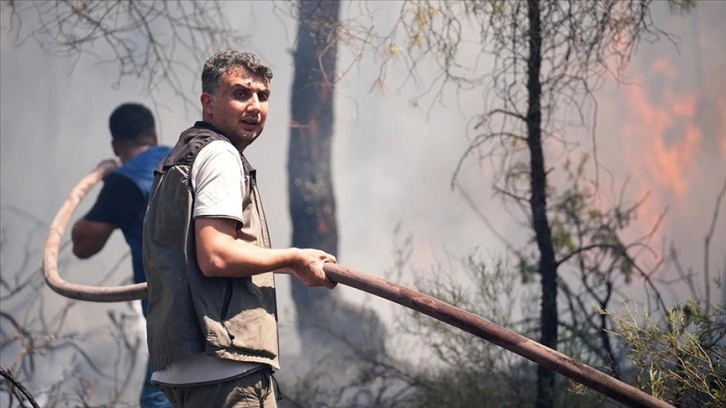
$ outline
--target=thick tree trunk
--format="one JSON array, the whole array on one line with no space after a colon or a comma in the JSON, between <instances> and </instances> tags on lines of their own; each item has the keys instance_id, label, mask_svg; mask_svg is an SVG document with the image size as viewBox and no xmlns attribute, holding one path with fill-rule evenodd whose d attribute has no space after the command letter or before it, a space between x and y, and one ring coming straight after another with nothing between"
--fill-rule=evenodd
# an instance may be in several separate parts
<instances>
[{"instance_id":1,"label":"thick tree trunk","mask_svg":"<svg viewBox=\"0 0 726 408\"><path fill-rule=\"evenodd\" d=\"M288 168L289 206L292 224L292 246L304 248L317 248L337 256L338 244L338 233L335 211L336 207L331 172L331 152L334 118L333 100L334 96L337 43L334 39L340 3L336 1L301 0L300 7L297 47L293 54L295 73L292 89L292 98ZM317 301L331 296L327 289L310 289L294 278L292 284L292 293L297 309L299 319L309 315Z\"/></svg>"},{"instance_id":2,"label":"thick tree trunk","mask_svg":"<svg viewBox=\"0 0 726 408\"><path fill-rule=\"evenodd\" d=\"M529 47L527 87L528 94L527 127L527 142L530 155L530 165L531 191L530 204L537 245L540 253L538 270L541 280L541 334L540 343L556 351L558 338L557 329L558 320L557 299L557 271L551 234L547 213L546 191L547 183L542 142L542 131L541 98L542 88L540 79L542 58L541 53L542 40L540 7L539 0L528 0L529 40ZM538 365L537 374L537 391L536 408L551 408L554 404L554 389L555 383L554 372Z\"/></svg>"},{"instance_id":3,"label":"thick tree trunk","mask_svg":"<svg viewBox=\"0 0 726 408\"><path fill-rule=\"evenodd\" d=\"M334 124L334 100L337 48L336 28L339 23L340 1L301 0L299 4L297 48L294 53L295 74L292 90L292 112L288 164L289 205L292 223L292 245L296 247L320 249L337 256L338 248L338 232L335 201L331 170L331 153ZM296 306L298 330L305 350L309 352L321 347L330 352L336 339L345 339L345 347L356 344L359 349L382 350L386 335L386 331L376 313L353 305L335 296L336 292L320 288L308 288L296 279L292 279L292 295Z\"/></svg>"}]
</instances>

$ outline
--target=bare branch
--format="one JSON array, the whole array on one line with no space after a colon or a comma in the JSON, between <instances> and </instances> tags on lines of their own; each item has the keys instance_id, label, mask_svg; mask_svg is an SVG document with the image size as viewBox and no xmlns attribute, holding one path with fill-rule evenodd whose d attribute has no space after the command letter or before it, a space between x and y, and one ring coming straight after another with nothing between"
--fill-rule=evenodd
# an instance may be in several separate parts
<instances>
[{"instance_id":1,"label":"bare branch","mask_svg":"<svg viewBox=\"0 0 726 408\"><path fill-rule=\"evenodd\" d=\"M54 1L45 0L29 2L9 1L2 5L9 7L12 17L10 30L15 32L18 46L31 39L43 49L57 55L72 58L77 62L83 55L89 55L101 64L117 66L117 76L112 86L117 88L126 77L143 79L143 92L153 97L162 85L166 86L178 96L195 106L188 96L188 79L180 74L196 74L198 67L192 67L186 61L203 61L212 51L231 47L244 39L230 28L220 1L195 2L177 1L152 2L137 0L123 1L86 1L68 0ZM25 18L38 20L39 25L26 33L21 21Z\"/></svg>"},{"instance_id":2,"label":"bare branch","mask_svg":"<svg viewBox=\"0 0 726 408\"><path fill-rule=\"evenodd\" d=\"M711 220L709 229L704 239L704 287L706 297L705 300L705 305L706 313L709 313L711 307L710 284L711 286L710 277L710 250L711 240L713 236L718 218L722 200L726 192L726 179L717 197L713 215Z\"/></svg>"}]
</instances>

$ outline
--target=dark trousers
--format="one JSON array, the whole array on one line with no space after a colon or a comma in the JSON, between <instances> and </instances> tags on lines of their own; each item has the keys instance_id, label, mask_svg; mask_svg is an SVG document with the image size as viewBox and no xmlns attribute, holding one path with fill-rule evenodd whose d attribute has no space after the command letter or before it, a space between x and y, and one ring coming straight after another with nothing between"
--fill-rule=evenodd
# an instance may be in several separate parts
<instances>
[{"instance_id":1,"label":"dark trousers","mask_svg":"<svg viewBox=\"0 0 726 408\"><path fill-rule=\"evenodd\" d=\"M274 389L271 369L261 369L237 378L222 382L204 385L179 387L171 386L161 386L165 394L176 408L276 408L277 404Z\"/></svg>"}]
</instances>

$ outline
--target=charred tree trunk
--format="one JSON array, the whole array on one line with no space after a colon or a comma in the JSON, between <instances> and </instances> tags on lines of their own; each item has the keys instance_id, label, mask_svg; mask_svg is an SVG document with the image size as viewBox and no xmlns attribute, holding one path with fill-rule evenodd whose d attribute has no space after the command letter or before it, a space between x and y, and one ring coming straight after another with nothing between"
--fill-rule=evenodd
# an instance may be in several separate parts
<instances>
[{"instance_id":1,"label":"charred tree trunk","mask_svg":"<svg viewBox=\"0 0 726 408\"><path fill-rule=\"evenodd\" d=\"M334 96L336 76L337 36L340 1L300 0L299 4L297 45L294 55L295 74L292 90L292 98L288 171L289 205L292 222L292 246L317 248L338 256L338 232L335 201L331 170L331 153L334 124ZM382 350L386 334L385 328L375 312L354 306L335 296L336 292L320 288L308 288L296 279L292 279L292 295L296 306L298 330L304 349L309 351L322 346L329 352L335 339L345 339L345 346L356 345L361 349Z\"/></svg>"},{"instance_id":2,"label":"charred tree trunk","mask_svg":"<svg viewBox=\"0 0 726 408\"><path fill-rule=\"evenodd\" d=\"M557 298L557 267L555 259L550 226L547 216L546 187L547 181L542 142L542 119L541 104L542 86L540 77L542 61L542 38L540 8L539 0L527 0L527 10L529 25L529 51L527 73L528 106L526 119L527 127L527 143L530 154L530 175L531 189L530 206L537 244L540 255L538 270L541 280L541 334L540 343L556 351L558 336L557 329L558 321ZM536 408L551 408L554 404L554 389L555 383L554 372L542 366L537 367L537 387Z\"/></svg>"},{"instance_id":3,"label":"charred tree trunk","mask_svg":"<svg viewBox=\"0 0 726 408\"><path fill-rule=\"evenodd\" d=\"M292 98L288 168L289 207L292 221L292 245L296 247L320 249L337 256L338 246L338 236L335 199L331 174L331 152L334 118L334 108L333 104L335 83L337 44L335 37L340 3L336 1L301 0L299 4L297 47L293 54L295 73L292 89ZM332 296L328 289L308 288L297 280L292 279L292 295L295 302L299 318L309 315L317 301Z\"/></svg>"}]
</instances>

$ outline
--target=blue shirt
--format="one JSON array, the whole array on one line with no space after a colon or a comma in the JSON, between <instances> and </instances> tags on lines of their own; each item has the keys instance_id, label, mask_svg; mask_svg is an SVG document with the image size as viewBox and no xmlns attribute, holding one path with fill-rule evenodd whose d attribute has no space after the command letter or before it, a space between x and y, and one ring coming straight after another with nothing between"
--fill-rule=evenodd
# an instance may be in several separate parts
<instances>
[{"instance_id":1,"label":"blue shirt","mask_svg":"<svg viewBox=\"0 0 726 408\"><path fill-rule=\"evenodd\" d=\"M85 217L86 220L107 223L120 228L131 251L134 282L138 283L146 281L142 256L142 237L143 223L147 202L154 177L154 170L172 149L166 146L155 146L139 154L111 173L104 180L104 184L95 204ZM149 304L145 298L142 302L142 308L145 316Z\"/></svg>"}]
</instances>

